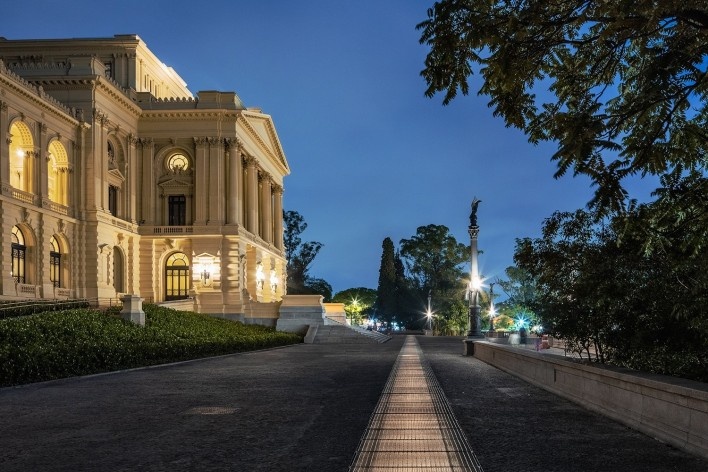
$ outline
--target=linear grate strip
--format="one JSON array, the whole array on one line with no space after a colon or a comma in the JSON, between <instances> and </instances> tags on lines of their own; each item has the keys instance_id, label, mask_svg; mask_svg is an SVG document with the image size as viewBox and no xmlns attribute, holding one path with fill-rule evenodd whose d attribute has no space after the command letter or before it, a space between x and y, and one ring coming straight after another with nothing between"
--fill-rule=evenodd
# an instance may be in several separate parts
<instances>
[{"instance_id":1,"label":"linear grate strip","mask_svg":"<svg viewBox=\"0 0 708 472\"><path fill-rule=\"evenodd\" d=\"M379 472L409 471L432 472L482 472L482 469L429 365L424 360L416 339L408 335L405 341L360 443L349 470L353 472Z\"/></svg>"}]
</instances>

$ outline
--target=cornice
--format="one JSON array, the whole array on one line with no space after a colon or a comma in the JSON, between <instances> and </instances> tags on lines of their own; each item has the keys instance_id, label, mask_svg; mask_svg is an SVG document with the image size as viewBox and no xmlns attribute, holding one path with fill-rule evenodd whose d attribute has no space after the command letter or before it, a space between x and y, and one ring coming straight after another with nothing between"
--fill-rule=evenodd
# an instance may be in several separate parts
<instances>
[{"instance_id":1,"label":"cornice","mask_svg":"<svg viewBox=\"0 0 708 472\"><path fill-rule=\"evenodd\" d=\"M45 111L49 112L73 126L78 126L79 122L74 116L75 110L58 101L46 93L41 86L36 86L21 77L5 67L4 63L0 59L0 85L4 86L38 106Z\"/></svg>"},{"instance_id":2,"label":"cornice","mask_svg":"<svg viewBox=\"0 0 708 472\"><path fill-rule=\"evenodd\" d=\"M212 121L215 119L221 119L233 117L235 122L238 114L237 112L230 112L189 109L187 110L162 110L158 111L150 110L143 110L140 119L146 121L161 121L166 119L188 121L188 120L197 121Z\"/></svg>"}]
</instances>

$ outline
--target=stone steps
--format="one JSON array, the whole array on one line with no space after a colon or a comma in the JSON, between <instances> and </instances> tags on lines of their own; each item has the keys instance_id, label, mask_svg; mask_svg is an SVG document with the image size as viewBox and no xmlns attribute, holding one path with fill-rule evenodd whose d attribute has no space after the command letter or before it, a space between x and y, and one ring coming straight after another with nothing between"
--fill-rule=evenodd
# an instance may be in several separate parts
<instances>
[{"instance_id":1,"label":"stone steps","mask_svg":"<svg viewBox=\"0 0 708 472\"><path fill-rule=\"evenodd\" d=\"M391 337L374 331L369 331L340 324L333 325L323 325L318 327L317 333L314 339L314 343L319 344L361 344L382 343L391 339Z\"/></svg>"}]
</instances>

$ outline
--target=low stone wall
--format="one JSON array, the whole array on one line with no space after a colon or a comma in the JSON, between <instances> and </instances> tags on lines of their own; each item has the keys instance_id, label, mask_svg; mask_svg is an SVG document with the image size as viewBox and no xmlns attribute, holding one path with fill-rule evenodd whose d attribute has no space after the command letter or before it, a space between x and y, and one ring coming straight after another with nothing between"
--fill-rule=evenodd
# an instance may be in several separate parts
<instances>
[{"instance_id":1,"label":"low stone wall","mask_svg":"<svg viewBox=\"0 0 708 472\"><path fill-rule=\"evenodd\" d=\"M323 297L320 295L287 295L283 297L280 307L276 327L277 331L285 331L299 333L305 335L312 326L324 325L325 319L325 309L322 303Z\"/></svg>"},{"instance_id":2,"label":"low stone wall","mask_svg":"<svg viewBox=\"0 0 708 472\"><path fill-rule=\"evenodd\" d=\"M621 422L644 433L692 453L708 458L708 384L664 376L638 373L627 369L581 364L556 356L478 340L474 345L474 357L533 384Z\"/></svg>"}]
</instances>

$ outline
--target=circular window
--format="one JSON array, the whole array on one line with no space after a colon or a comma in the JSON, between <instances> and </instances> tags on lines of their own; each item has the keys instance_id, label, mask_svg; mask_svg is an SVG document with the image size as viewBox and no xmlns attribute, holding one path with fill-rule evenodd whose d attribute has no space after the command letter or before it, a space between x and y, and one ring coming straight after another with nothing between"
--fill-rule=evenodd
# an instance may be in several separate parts
<instances>
[{"instance_id":1,"label":"circular window","mask_svg":"<svg viewBox=\"0 0 708 472\"><path fill-rule=\"evenodd\" d=\"M187 170L189 166L189 162L185 155L179 154L175 154L168 159L168 168L173 171L183 171Z\"/></svg>"}]
</instances>

